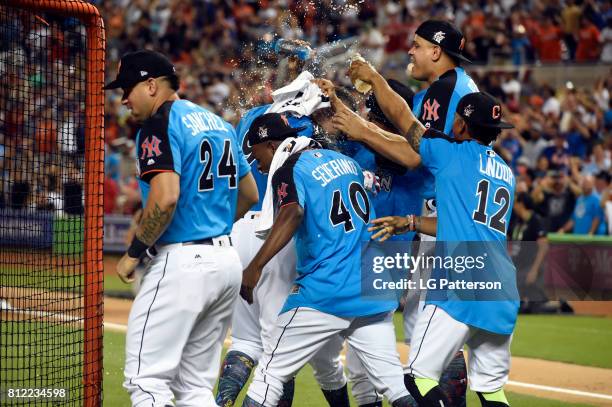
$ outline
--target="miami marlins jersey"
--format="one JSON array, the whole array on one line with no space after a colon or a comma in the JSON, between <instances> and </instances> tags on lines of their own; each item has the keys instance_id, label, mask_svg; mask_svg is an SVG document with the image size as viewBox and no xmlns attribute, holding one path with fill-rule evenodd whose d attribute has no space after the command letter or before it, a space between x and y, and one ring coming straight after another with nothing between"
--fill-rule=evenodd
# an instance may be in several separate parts
<instances>
[{"instance_id":1,"label":"miami marlins jersey","mask_svg":"<svg viewBox=\"0 0 612 407\"><path fill-rule=\"evenodd\" d=\"M267 185L267 180L268 176L259 172L257 168L257 160L251 156L252 148L249 144L245 136L253 121L258 117L266 113L272 104L267 104L252 108L243 115L236 127L236 132L244 154L248 162L251 166L252 172L256 182L259 193L259 202L250 209L254 211L260 211L261 209ZM311 137L313 133L313 124L309 117L303 116L299 118L287 113L287 118L290 126L295 128L300 127L307 127L298 134L307 137Z\"/></svg>"},{"instance_id":2,"label":"miami marlins jersey","mask_svg":"<svg viewBox=\"0 0 612 407\"><path fill-rule=\"evenodd\" d=\"M298 278L281 312L300 307L310 307L329 314L344 317L354 317L372 315L393 310L397 307L397 301L365 300L361 297L361 247L370 241L371 233L367 231L369 220L375 218L375 211L363 186L362 170L356 161L338 152L325 149L304 150L291 156L274 174L272 182L277 210L287 205L298 204L304 209L304 218L295 236Z\"/></svg>"},{"instance_id":3,"label":"miami marlins jersey","mask_svg":"<svg viewBox=\"0 0 612 407\"><path fill-rule=\"evenodd\" d=\"M437 240L444 248L448 256L455 242L479 242L472 245L482 251L492 251L487 261L495 262L496 267L490 270L502 284L505 295L518 300L516 285L516 272L506 250L506 236L514 199L515 179L511 169L491 148L474 140L464 141L457 141L436 130L428 130L421 141L420 152L422 163L435 177L437 208ZM511 300L501 301L454 300L440 301L428 301L438 305L455 319L470 325L496 333L509 334L513 331L518 309L518 301ZM451 278L461 277L453 269L442 270L444 277Z\"/></svg>"},{"instance_id":4,"label":"miami marlins jersey","mask_svg":"<svg viewBox=\"0 0 612 407\"><path fill-rule=\"evenodd\" d=\"M137 159L139 178L142 194L143 206L146 206L149 190L149 183L153 176L161 172L175 172L180 175L180 195L172 221L164 233L157 239L161 243L175 243L209 238L230 233L234 220L238 196L238 181L250 172L250 168L237 141L235 132L232 126L213 113L187 100L166 101L152 117L146 120L137 135Z\"/></svg>"},{"instance_id":5,"label":"miami marlins jersey","mask_svg":"<svg viewBox=\"0 0 612 407\"><path fill-rule=\"evenodd\" d=\"M416 118L428 128L438 130L452 137L452 127L457 106L460 99L467 94L471 93L478 92L478 87L469 75L461 67L457 67L444 73L426 89L416 94L413 100L413 112Z\"/></svg>"},{"instance_id":6,"label":"miami marlins jersey","mask_svg":"<svg viewBox=\"0 0 612 407\"><path fill-rule=\"evenodd\" d=\"M361 143L350 141L346 141L337 144L342 152L356 160L363 169L373 172L380 180L380 190L376 196L371 196L371 201L378 217L398 215L404 216L410 214L421 215L424 200L434 195L434 180L432 174L422 167L414 170L408 170L376 154L370 149ZM388 240L395 241L413 241L416 232L410 232L393 236Z\"/></svg>"}]
</instances>

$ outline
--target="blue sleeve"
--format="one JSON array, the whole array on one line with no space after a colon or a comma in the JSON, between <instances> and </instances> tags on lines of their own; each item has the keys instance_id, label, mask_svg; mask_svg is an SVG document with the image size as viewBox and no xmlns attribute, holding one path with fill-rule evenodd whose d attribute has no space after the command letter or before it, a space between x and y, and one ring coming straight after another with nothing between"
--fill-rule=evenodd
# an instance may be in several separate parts
<instances>
[{"instance_id":1,"label":"blue sleeve","mask_svg":"<svg viewBox=\"0 0 612 407\"><path fill-rule=\"evenodd\" d=\"M456 154L458 143L441 132L433 129L429 129L424 134L420 144L419 153L421 157L422 165L430 171L434 175L445 168Z\"/></svg>"}]
</instances>

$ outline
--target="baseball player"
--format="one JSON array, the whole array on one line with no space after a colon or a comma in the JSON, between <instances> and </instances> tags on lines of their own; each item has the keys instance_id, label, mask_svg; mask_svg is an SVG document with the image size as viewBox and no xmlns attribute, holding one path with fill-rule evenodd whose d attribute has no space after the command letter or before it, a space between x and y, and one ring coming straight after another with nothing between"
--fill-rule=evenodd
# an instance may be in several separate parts
<instances>
[{"instance_id":1,"label":"baseball player","mask_svg":"<svg viewBox=\"0 0 612 407\"><path fill-rule=\"evenodd\" d=\"M453 127L457 139L452 139L435 130L425 128L408 109L407 119L411 123L405 139L389 134L370 124L346 109L339 112L334 119L336 126L353 138L360 140L395 161L409 168L421 165L429 169L435 175L438 217L394 216L373 220L375 235L383 240L394 234L415 231L437 236L439 242L492 242L496 263L495 271L510 299L481 301L478 292L471 291L469 296L477 300L461 300L451 289L428 297L425 308L419 315L412 338L412 349L406 371L406 385L421 406L443 406L452 405L438 384L442 373L453 358L457 349L467 344L470 350L468 375L471 389L477 392L483 406L508 406L503 387L508 378L510 358L510 344L519 306L515 270L504 247L514 194L515 181L511 170L493 150L491 145L503 129L513 127L501 121L501 105L490 95L483 93L473 93L465 96L459 102ZM433 268L438 276L453 279L453 269ZM453 254L449 244L444 246L443 256Z\"/></svg>"},{"instance_id":2,"label":"baseball player","mask_svg":"<svg viewBox=\"0 0 612 407\"><path fill-rule=\"evenodd\" d=\"M234 220L243 216L258 199L256 185L231 125L209 111L179 97L176 93L179 81L173 65L161 54L151 51L138 51L122 56L117 79L107 85L106 89L122 88L124 104L141 126L137 136L137 162L144 209L133 239L126 253L117 265L117 273L124 282L131 282L136 267L142 257L151 257L129 316L126 346L125 385L134 406L173 406L173 398L178 406L216 406L212 392L217 376L223 342L230 322L232 309L239 290L241 262L229 236Z\"/></svg>"},{"instance_id":3,"label":"baseball player","mask_svg":"<svg viewBox=\"0 0 612 407\"><path fill-rule=\"evenodd\" d=\"M419 169L410 171L374 152L361 143L343 139L332 124L333 109L318 109L312 116L314 122L321 131L325 133L323 138L335 141L331 146L338 147L340 152L351 157L357 161L361 167L375 173L379 180L381 190L376 194L371 194L370 199L378 216L385 216L397 213L409 213L420 214L424 193L423 188L433 186L433 182L426 182L427 177L432 177L430 173ZM360 407L373 407L382 406L382 395L378 394L373 385L369 380L366 372L352 348L348 346L346 356L346 363L348 374L348 380L352 384L351 391L355 400ZM366 100L366 106L368 110L368 119L379 126L391 132L397 132L393 125L385 117L377 103L375 95L371 93ZM396 80L388 80L389 85L411 105L414 93ZM356 108L355 101L343 87L334 88L334 93L343 103L346 107L355 112ZM393 236L393 240L413 241L415 232ZM316 83L323 89L333 88L333 84L329 80L317 79Z\"/></svg>"},{"instance_id":4,"label":"baseball player","mask_svg":"<svg viewBox=\"0 0 612 407\"><path fill-rule=\"evenodd\" d=\"M284 163L271 174L276 212L274 223L264 244L244 272L241 294L249 303L253 302L253 291L262 275L263 268L294 236L297 250L297 277L278 318L272 348L265 350L245 399L243 406L276 406L283 391L283 384L292 379L302 366L306 363L323 347L340 333L345 336L366 368L369 378L380 392L386 395L395 407L415 405L403 383L401 367L395 345L395 337L391 313L398 306L396 301L363 300L360 295L360 245L368 240L367 224L373 215L373 209L363 185L362 170L354 160L337 152L320 148L311 141L299 147L300 138L287 138L290 134L280 131L273 133L260 128L247 134L254 154L264 172L277 163L277 155L292 151Z\"/></svg>"},{"instance_id":5,"label":"baseball player","mask_svg":"<svg viewBox=\"0 0 612 407\"><path fill-rule=\"evenodd\" d=\"M453 24L443 21L429 20L422 23L416 30L413 45L409 52L412 62L409 66L410 75L414 78L428 83L429 87L414 95L412 107L415 116L426 128L437 129L453 138L453 121L458 102L464 95L478 91L476 84L459 64L470 61L461 54L465 43L463 35ZM354 60L349 71L352 80L359 79L372 84L374 93L384 115L402 135L406 134L410 124L405 111L406 104L402 99L369 64ZM445 375L445 389L456 406L465 406L466 376L465 362L460 348L455 358ZM406 341L410 341L419 302L419 291L408 292L407 305L404 309L404 329ZM425 199L425 216L435 216L436 194L429 194ZM430 186L425 189L433 192L432 183L433 177L429 175L426 183ZM423 234L420 240L434 240Z\"/></svg>"},{"instance_id":6,"label":"baseball player","mask_svg":"<svg viewBox=\"0 0 612 407\"><path fill-rule=\"evenodd\" d=\"M243 388L265 349L273 345L271 340L277 317L289 292L295 276L296 258L294 245L289 244L265 267L260 282L254 294L254 302L251 306L241 298L238 299L232 316L231 345L224 360L218 386L217 403L222 406L232 406ZM250 128L256 130L263 126L272 136L279 136L274 132L286 128L273 124L286 120L290 126L292 135L311 136L313 127L312 123L308 117L299 118L289 114L265 114L270 105L263 105L249 110L237 125L238 138L242 140L243 150L253 170L258 187L260 200L246 215L235 224L231 235L243 264L248 264L260 248L264 240L256 235L263 199L267 185L267 175L260 171L259 163L251 153L252 148L246 136ZM310 362L316 379L330 405L337 406L348 405L348 392L346 386L346 379L340 357L343 340L338 336L314 356ZM279 405L291 405L294 387L294 379L286 383Z\"/></svg>"}]
</instances>

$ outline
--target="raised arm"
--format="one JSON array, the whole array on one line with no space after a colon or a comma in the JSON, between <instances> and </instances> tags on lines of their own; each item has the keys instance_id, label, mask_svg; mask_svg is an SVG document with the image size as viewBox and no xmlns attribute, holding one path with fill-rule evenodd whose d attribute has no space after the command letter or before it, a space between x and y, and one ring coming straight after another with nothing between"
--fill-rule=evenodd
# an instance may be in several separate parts
<instances>
[{"instance_id":1,"label":"raised arm","mask_svg":"<svg viewBox=\"0 0 612 407\"><path fill-rule=\"evenodd\" d=\"M349 74L352 80L358 79L371 84L378 103L384 114L402 134L406 134L409 130L412 124L412 119L414 116L406 101L390 87L384 77L377 72L371 65L366 62L360 61L353 61L349 70Z\"/></svg>"}]
</instances>

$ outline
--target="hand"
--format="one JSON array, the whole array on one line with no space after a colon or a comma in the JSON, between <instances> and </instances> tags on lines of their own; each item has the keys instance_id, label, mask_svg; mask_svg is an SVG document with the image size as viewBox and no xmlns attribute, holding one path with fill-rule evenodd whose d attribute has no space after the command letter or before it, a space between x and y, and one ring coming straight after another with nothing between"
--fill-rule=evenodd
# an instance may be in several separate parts
<instances>
[{"instance_id":1,"label":"hand","mask_svg":"<svg viewBox=\"0 0 612 407\"><path fill-rule=\"evenodd\" d=\"M311 81L317 85L325 96L329 97L332 107L336 112L340 111L344 109L349 109L344 104L337 96L335 92L335 86L330 80L326 79L318 78Z\"/></svg>"},{"instance_id":2,"label":"hand","mask_svg":"<svg viewBox=\"0 0 612 407\"><path fill-rule=\"evenodd\" d=\"M336 112L332 119L332 124L334 128L346 134L349 140L360 141L364 139L366 133L369 129L368 122L355 113L347 109L343 109Z\"/></svg>"},{"instance_id":3,"label":"hand","mask_svg":"<svg viewBox=\"0 0 612 407\"><path fill-rule=\"evenodd\" d=\"M130 283L134 282L135 278L134 271L138 265L140 261L138 258L133 258L125 254L118 263L116 267L116 272L121 280L125 283Z\"/></svg>"},{"instance_id":4,"label":"hand","mask_svg":"<svg viewBox=\"0 0 612 407\"><path fill-rule=\"evenodd\" d=\"M396 235L416 230L416 216L410 215L406 217L396 216L391 216L375 219L371 222L373 226L367 229L371 232L377 232L371 236L372 241L380 237L379 241L383 242L394 235Z\"/></svg>"},{"instance_id":5,"label":"hand","mask_svg":"<svg viewBox=\"0 0 612 407\"><path fill-rule=\"evenodd\" d=\"M538 269L536 268L531 268L526 277L525 283L528 285L532 285L536 282L538 275Z\"/></svg>"},{"instance_id":6,"label":"hand","mask_svg":"<svg viewBox=\"0 0 612 407\"><path fill-rule=\"evenodd\" d=\"M371 192L374 197L380 192L381 188L380 182L380 178L371 171L363 170L364 180L364 186L367 191Z\"/></svg>"},{"instance_id":7,"label":"hand","mask_svg":"<svg viewBox=\"0 0 612 407\"><path fill-rule=\"evenodd\" d=\"M358 61L352 61L349 69L348 74L353 84L357 78L363 81L371 84L374 80L379 74L374 68L374 67L367 62L356 60Z\"/></svg>"},{"instance_id":8,"label":"hand","mask_svg":"<svg viewBox=\"0 0 612 407\"><path fill-rule=\"evenodd\" d=\"M242 282L240 290L240 296L249 304L253 304L253 292L261 276L262 270L253 266L249 265L243 272Z\"/></svg>"}]
</instances>

